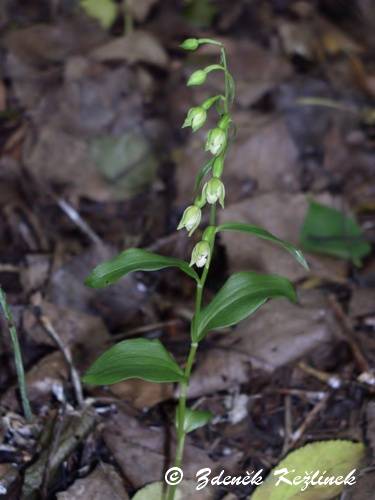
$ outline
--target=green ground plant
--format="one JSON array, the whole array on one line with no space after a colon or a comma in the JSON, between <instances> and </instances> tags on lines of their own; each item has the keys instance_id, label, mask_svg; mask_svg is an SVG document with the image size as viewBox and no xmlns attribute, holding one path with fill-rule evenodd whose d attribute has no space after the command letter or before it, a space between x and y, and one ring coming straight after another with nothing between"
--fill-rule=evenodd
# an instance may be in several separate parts
<instances>
[{"instance_id":1,"label":"green ground plant","mask_svg":"<svg viewBox=\"0 0 375 500\"><path fill-rule=\"evenodd\" d=\"M286 278L276 275L267 275L249 271L238 272L230 276L216 295L207 305L204 300L204 290L215 247L215 240L222 231L240 231L276 244L286 250L302 265L307 268L307 263L299 250L260 227L240 222L229 222L218 225L216 219L217 205L224 209L225 189L222 177L233 128L231 111L235 90L234 80L229 71L225 49L220 42L209 39L196 39L190 38L181 45L184 50L194 51L206 43L218 49L219 62L195 71L187 81L188 86L203 85L211 72L221 72L224 78L224 90L222 94L209 97L200 105L189 109L183 127L190 127L194 133L205 125L208 113L217 113L217 125L208 131L205 149L210 158L200 170L195 180L196 194L192 204L185 209L177 229L186 231L191 236L198 233L202 235L195 245L190 258L190 262L157 254L137 248L127 249L114 258L97 266L85 281L88 286L98 288L109 286L131 272L140 271L156 271L171 267L177 268L192 279L196 286L195 309L190 331L190 348L184 367L180 366L159 340L151 340L143 338L125 340L112 347L97 359L82 379L88 384L105 385L116 383L129 378L138 378L157 383L174 382L179 384L179 398L175 416L176 448L174 467L181 468L183 464L183 456L186 434L208 423L212 416L209 412L189 408L187 404L189 382L199 346L209 332L234 325L252 314L271 298L283 297L296 302L296 294L292 284ZM169 484L165 498L169 500L175 500L176 484ZM201 231L200 226L206 218L202 212L209 207L208 225Z\"/></svg>"}]
</instances>

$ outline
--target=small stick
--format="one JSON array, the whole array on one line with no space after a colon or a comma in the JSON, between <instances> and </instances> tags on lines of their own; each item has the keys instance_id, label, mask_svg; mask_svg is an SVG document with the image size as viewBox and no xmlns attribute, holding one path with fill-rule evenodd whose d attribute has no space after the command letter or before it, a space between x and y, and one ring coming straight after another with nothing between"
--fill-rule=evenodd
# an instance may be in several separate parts
<instances>
[{"instance_id":1,"label":"small stick","mask_svg":"<svg viewBox=\"0 0 375 500\"><path fill-rule=\"evenodd\" d=\"M62 353L65 360L68 366L70 373L71 380L75 394L76 400L79 406L82 407L84 402L82 387L79 375L73 364L71 352L68 346L64 345L60 337L47 316L40 314L39 319L44 328L47 333L54 341Z\"/></svg>"},{"instance_id":2,"label":"small stick","mask_svg":"<svg viewBox=\"0 0 375 500\"><path fill-rule=\"evenodd\" d=\"M355 335L351 323L349 319L343 310L342 307L333 294L328 297L328 301L334 313L342 328L344 335L346 341L350 347L357 365L361 372L371 372L370 366L365 357L361 351L357 343L354 339Z\"/></svg>"},{"instance_id":3,"label":"small stick","mask_svg":"<svg viewBox=\"0 0 375 500\"><path fill-rule=\"evenodd\" d=\"M287 451L289 447L290 438L292 434L292 425L291 402L291 397L290 395L286 395L284 399L284 405L285 409L284 414L284 421L285 431L284 442L283 446L282 455L284 455Z\"/></svg>"},{"instance_id":4,"label":"small stick","mask_svg":"<svg viewBox=\"0 0 375 500\"><path fill-rule=\"evenodd\" d=\"M299 362L298 367L306 373L329 385L331 388L336 389L340 388L342 385L342 381L337 375L333 375L323 371L319 370L308 365L304 362Z\"/></svg>"},{"instance_id":5,"label":"small stick","mask_svg":"<svg viewBox=\"0 0 375 500\"><path fill-rule=\"evenodd\" d=\"M326 405L331 394L327 393L312 409L307 415L304 421L296 431L291 434L290 441L290 445L294 446L302 437L306 430L312 423L315 419L319 413Z\"/></svg>"},{"instance_id":6,"label":"small stick","mask_svg":"<svg viewBox=\"0 0 375 500\"><path fill-rule=\"evenodd\" d=\"M17 333L13 317L6 299L6 295L0 286L0 304L3 310L7 323L12 343L16 368L18 382L23 410L25 417L28 421L31 421L33 417L27 393L27 389L24 369L21 351Z\"/></svg>"}]
</instances>

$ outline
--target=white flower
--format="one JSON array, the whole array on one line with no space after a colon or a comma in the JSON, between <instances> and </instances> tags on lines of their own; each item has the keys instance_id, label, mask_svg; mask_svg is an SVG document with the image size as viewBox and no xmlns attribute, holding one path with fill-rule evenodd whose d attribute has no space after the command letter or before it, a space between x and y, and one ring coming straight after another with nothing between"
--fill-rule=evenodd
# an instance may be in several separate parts
<instances>
[{"instance_id":1,"label":"white flower","mask_svg":"<svg viewBox=\"0 0 375 500\"><path fill-rule=\"evenodd\" d=\"M197 243L193 249L190 264L188 265L192 266L195 265L198 267L204 267L208 261L210 257L210 246L208 242L206 241L201 241Z\"/></svg>"},{"instance_id":2,"label":"white flower","mask_svg":"<svg viewBox=\"0 0 375 500\"><path fill-rule=\"evenodd\" d=\"M206 147L205 146L206 151L209 151L215 156L219 155L224 149L226 145L226 133L219 128L215 128L210 130L207 136Z\"/></svg>"},{"instance_id":3,"label":"white flower","mask_svg":"<svg viewBox=\"0 0 375 500\"><path fill-rule=\"evenodd\" d=\"M195 230L199 226L201 219L201 210L197 206L193 205L187 207L184 212L180 222L177 228L179 230L185 228L189 233L189 237Z\"/></svg>"},{"instance_id":4,"label":"white flower","mask_svg":"<svg viewBox=\"0 0 375 500\"><path fill-rule=\"evenodd\" d=\"M218 200L223 209L224 208L225 188L224 184L220 179L216 177L212 177L208 182L206 182L203 188L203 192L206 199L209 204L215 204Z\"/></svg>"},{"instance_id":5,"label":"white flower","mask_svg":"<svg viewBox=\"0 0 375 500\"><path fill-rule=\"evenodd\" d=\"M190 109L188 112L187 116L182 127L182 128L191 126L194 132L203 126L205 122L207 117L207 113L205 109L204 108L199 106L200 107L195 107Z\"/></svg>"}]
</instances>

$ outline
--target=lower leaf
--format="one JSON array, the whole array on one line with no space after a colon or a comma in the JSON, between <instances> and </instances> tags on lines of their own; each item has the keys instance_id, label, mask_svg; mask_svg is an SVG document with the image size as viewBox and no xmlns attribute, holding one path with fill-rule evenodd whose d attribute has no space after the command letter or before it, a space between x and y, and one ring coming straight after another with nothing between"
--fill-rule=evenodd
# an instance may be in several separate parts
<instances>
[{"instance_id":1,"label":"lower leaf","mask_svg":"<svg viewBox=\"0 0 375 500\"><path fill-rule=\"evenodd\" d=\"M99 357L89 369L83 378L84 383L95 385L110 385L131 378L137 378L157 383L164 382L179 382L184 380L184 373L172 356L164 347L159 340L151 340L141 338L135 339L125 340L112 347Z\"/></svg>"}]
</instances>

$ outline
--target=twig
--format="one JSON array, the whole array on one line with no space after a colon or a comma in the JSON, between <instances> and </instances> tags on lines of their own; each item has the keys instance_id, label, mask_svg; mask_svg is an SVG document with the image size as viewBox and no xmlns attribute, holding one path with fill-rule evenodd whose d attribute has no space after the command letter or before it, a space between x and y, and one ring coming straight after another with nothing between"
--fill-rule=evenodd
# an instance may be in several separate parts
<instances>
[{"instance_id":1,"label":"twig","mask_svg":"<svg viewBox=\"0 0 375 500\"><path fill-rule=\"evenodd\" d=\"M342 385L342 381L337 375L333 375L323 371L319 370L308 365L304 362L299 362L298 367L306 373L327 384L334 389L339 389Z\"/></svg>"},{"instance_id":2,"label":"twig","mask_svg":"<svg viewBox=\"0 0 375 500\"><path fill-rule=\"evenodd\" d=\"M61 339L48 317L40 313L39 319L44 328L47 333L54 341L62 353L65 360L68 366L70 373L71 380L75 394L76 400L79 406L82 407L84 401L82 387L79 375L73 364L72 357L69 347L64 344Z\"/></svg>"},{"instance_id":3,"label":"twig","mask_svg":"<svg viewBox=\"0 0 375 500\"><path fill-rule=\"evenodd\" d=\"M66 406L64 405L60 414L58 414L55 420L51 442L48 450L48 454L43 473L41 488L41 498L46 499L48 495L48 485L50 481L51 468L54 455L55 455L57 448L61 438L61 434L63 429L65 416Z\"/></svg>"},{"instance_id":4,"label":"twig","mask_svg":"<svg viewBox=\"0 0 375 500\"><path fill-rule=\"evenodd\" d=\"M148 325L146 325L129 330L123 333L119 333L111 336L111 338L108 342L112 343L112 342L131 337L144 333L171 326L175 326L182 321L178 319L173 319L163 322L159 322Z\"/></svg>"},{"instance_id":5,"label":"twig","mask_svg":"<svg viewBox=\"0 0 375 500\"><path fill-rule=\"evenodd\" d=\"M65 214L70 218L72 222L76 224L81 230L93 243L97 244L102 245L103 243L101 239L93 230L89 225L81 216L75 208L62 198L57 197L50 191L51 196L54 198L58 205Z\"/></svg>"},{"instance_id":6,"label":"twig","mask_svg":"<svg viewBox=\"0 0 375 500\"><path fill-rule=\"evenodd\" d=\"M304 421L296 431L291 434L290 441L290 446L294 446L302 437L306 430L312 423L315 419L319 413L326 405L330 396L330 393L327 393L312 409L307 415Z\"/></svg>"},{"instance_id":7,"label":"twig","mask_svg":"<svg viewBox=\"0 0 375 500\"><path fill-rule=\"evenodd\" d=\"M349 319L343 310L342 307L333 294L328 297L328 301L336 317L342 328L343 334L344 332L344 337L351 349L355 360L360 371L367 373L371 372L370 366L365 357L361 351L357 343L354 339L355 336L353 328Z\"/></svg>"},{"instance_id":8,"label":"twig","mask_svg":"<svg viewBox=\"0 0 375 500\"><path fill-rule=\"evenodd\" d=\"M25 416L28 421L31 421L33 417L28 397L22 356L17 333L13 317L6 299L6 295L0 286L0 304L3 310L7 323L12 343L16 368L18 382L23 410Z\"/></svg>"},{"instance_id":9,"label":"twig","mask_svg":"<svg viewBox=\"0 0 375 500\"><path fill-rule=\"evenodd\" d=\"M284 442L283 446L282 455L284 455L287 451L289 447L290 438L292 434L292 425L291 402L291 397L290 395L286 395L284 399L284 405L285 409L284 414L284 425L285 431Z\"/></svg>"}]
</instances>

